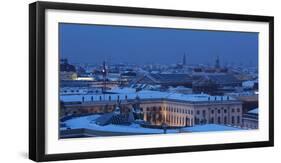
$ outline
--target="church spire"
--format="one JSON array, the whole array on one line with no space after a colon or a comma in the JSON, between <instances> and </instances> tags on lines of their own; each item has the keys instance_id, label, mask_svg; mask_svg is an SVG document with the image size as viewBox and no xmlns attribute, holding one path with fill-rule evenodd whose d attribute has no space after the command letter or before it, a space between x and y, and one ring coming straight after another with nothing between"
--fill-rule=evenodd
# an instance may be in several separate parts
<instances>
[{"instance_id":1,"label":"church spire","mask_svg":"<svg viewBox=\"0 0 281 163\"><path fill-rule=\"evenodd\" d=\"M218 55L215 62L215 68L220 68L220 64L219 57Z\"/></svg>"},{"instance_id":2,"label":"church spire","mask_svg":"<svg viewBox=\"0 0 281 163\"><path fill-rule=\"evenodd\" d=\"M182 64L185 65L186 65L186 57L185 52L183 56L183 60Z\"/></svg>"}]
</instances>

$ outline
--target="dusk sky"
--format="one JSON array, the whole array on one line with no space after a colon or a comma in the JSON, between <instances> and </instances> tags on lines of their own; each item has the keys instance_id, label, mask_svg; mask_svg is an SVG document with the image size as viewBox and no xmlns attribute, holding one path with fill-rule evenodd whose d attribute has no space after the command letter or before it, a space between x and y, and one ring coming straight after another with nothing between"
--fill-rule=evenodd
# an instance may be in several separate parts
<instances>
[{"instance_id":1,"label":"dusk sky","mask_svg":"<svg viewBox=\"0 0 281 163\"><path fill-rule=\"evenodd\" d=\"M238 65L242 64L248 66L257 66L258 60L258 33L230 32L214 31L192 30L185 30L161 28L124 27L120 26L86 25L72 24L60 24L59 31L60 58L67 58L72 63L87 63L100 64L105 60L113 64L118 63L147 64L153 63L154 64L173 64L182 62L182 58L185 52L186 56L187 64L214 64L216 57L219 56L222 65L229 64L234 64Z\"/></svg>"}]
</instances>

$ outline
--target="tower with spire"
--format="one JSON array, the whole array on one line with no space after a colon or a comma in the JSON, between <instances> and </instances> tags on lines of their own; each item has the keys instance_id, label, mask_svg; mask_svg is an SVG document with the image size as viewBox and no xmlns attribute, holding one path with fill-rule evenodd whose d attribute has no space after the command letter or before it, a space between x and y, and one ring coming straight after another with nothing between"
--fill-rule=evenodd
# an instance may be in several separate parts
<instances>
[{"instance_id":1,"label":"tower with spire","mask_svg":"<svg viewBox=\"0 0 281 163\"><path fill-rule=\"evenodd\" d=\"M186 56L184 52L182 64L185 65L186 65Z\"/></svg>"},{"instance_id":2,"label":"tower with spire","mask_svg":"<svg viewBox=\"0 0 281 163\"><path fill-rule=\"evenodd\" d=\"M219 69L220 67L220 63L219 56L217 56L215 63L215 68Z\"/></svg>"}]
</instances>

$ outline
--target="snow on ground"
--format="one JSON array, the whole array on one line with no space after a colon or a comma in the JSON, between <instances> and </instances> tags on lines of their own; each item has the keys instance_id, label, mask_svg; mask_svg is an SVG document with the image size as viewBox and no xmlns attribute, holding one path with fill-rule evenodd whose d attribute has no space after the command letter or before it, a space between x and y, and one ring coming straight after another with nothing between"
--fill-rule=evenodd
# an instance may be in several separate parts
<instances>
[{"instance_id":1,"label":"snow on ground","mask_svg":"<svg viewBox=\"0 0 281 163\"><path fill-rule=\"evenodd\" d=\"M101 115L90 115L92 116L88 116L78 117L65 121L66 126L70 127L72 129L84 128L99 131L117 132L132 133L149 133L154 134L158 133L162 133L165 131L162 129L156 129L144 128L139 125L140 124L122 125L115 125L113 124L102 126L95 124L95 120ZM167 130L168 133L175 133L180 132L177 130Z\"/></svg>"},{"instance_id":2,"label":"snow on ground","mask_svg":"<svg viewBox=\"0 0 281 163\"><path fill-rule=\"evenodd\" d=\"M187 127L183 129L183 131L192 132L199 132L214 131L226 131L237 130L241 130L241 128L238 128L229 126L214 124L208 124L204 125L198 125L191 127Z\"/></svg>"},{"instance_id":3,"label":"snow on ground","mask_svg":"<svg viewBox=\"0 0 281 163\"><path fill-rule=\"evenodd\" d=\"M164 132L164 130L162 129L142 128L139 124L134 123L130 125L116 125L112 124L104 126L102 126L95 124L95 120L101 115L92 115L88 116L78 117L65 121L66 126L71 128L72 129L77 129L82 128L99 131L116 132L132 133L136 133L143 134L143 133L150 134L159 134ZM226 131L237 130L241 130L241 128L238 128L229 126L214 124L208 124L204 125L199 125L191 127L187 127L180 129L169 129L168 128L167 133L190 132L196 132L217 131Z\"/></svg>"},{"instance_id":4,"label":"snow on ground","mask_svg":"<svg viewBox=\"0 0 281 163\"><path fill-rule=\"evenodd\" d=\"M101 116L99 115L92 115L88 116L76 117L65 121L64 123L65 123L67 127L69 127L73 129L82 128L88 128L89 125L91 121L95 120L99 117Z\"/></svg>"},{"instance_id":5,"label":"snow on ground","mask_svg":"<svg viewBox=\"0 0 281 163\"><path fill-rule=\"evenodd\" d=\"M94 123L90 126L95 130L103 131L116 132L134 133L152 133L150 134L164 133L164 130L162 129L156 129L144 128L137 124L127 125L129 126L121 125L114 125L112 124L104 126L100 126ZM175 130L168 130L168 133L176 133L179 131Z\"/></svg>"}]
</instances>

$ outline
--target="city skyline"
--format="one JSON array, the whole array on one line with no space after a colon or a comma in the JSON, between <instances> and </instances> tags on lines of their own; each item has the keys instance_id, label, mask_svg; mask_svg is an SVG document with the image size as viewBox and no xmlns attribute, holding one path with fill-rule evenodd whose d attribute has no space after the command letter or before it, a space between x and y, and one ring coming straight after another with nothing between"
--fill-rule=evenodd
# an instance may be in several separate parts
<instances>
[{"instance_id":1,"label":"city skyline","mask_svg":"<svg viewBox=\"0 0 281 163\"><path fill-rule=\"evenodd\" d=\"M60 31L59 35L60 37L60 58L68 58L69 62L82 63L87 63L98 64L107 61L113 64L121 63L138 64L170 64L181 63L183 55L186 55L186 64L213 64L219 55L221 65L231 64L253 66L257 66L258 62L258 33L233 32L213 31L190 30L159 28L128 27L120 26L89 25L73 24L65 24L61 23L59 27Z\"/></svg>"},{"instance_id":2,"label":"city skyline","mask_svg":"<svg viewBox=\"0 0 281 163\"><path fill-rule=\"evenodd\" d=\"M258 64L258 33L231 32L152 28L94 25L60 24L60 87L59 91L60 99L60 138L70 138L131 135L206 132L254 130L259 129L259 75L256 67L247 65Z\"/></svg>"}]
</instances>

